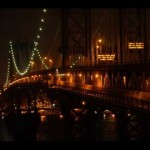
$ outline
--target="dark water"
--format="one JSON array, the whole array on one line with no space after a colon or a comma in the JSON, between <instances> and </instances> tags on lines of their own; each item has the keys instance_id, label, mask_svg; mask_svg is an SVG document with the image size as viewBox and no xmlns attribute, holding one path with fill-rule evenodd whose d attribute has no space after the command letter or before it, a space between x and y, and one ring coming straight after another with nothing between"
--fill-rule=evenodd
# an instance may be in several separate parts
<instances>
[{"instance_id":1,"label":"dark water","mask_svg":"<svg viewBox=\"0 0 150 150\"><path fill-rule=\"evenodd\" d=\"M38 128L37 137L37 141L64 141L66 140L65 133L65 124L64 119L59 118L59 116L57 115L50 115L46 116L41 116L41 123ZM117 124L115 116L112 115L114 114L103 114L98 118L96 128L96 141L118 141L119 139L118 137ZM1 118L0 123L0 141L14 141L12 137L7 130L6 126L5 126L3 118Z\"/></svg>"},{"instance_id":2,"label":"dark water","mask_svg":"<svg viewBox=\"0 0 150 150\"><path fill-rule=\"evenodd\" d=\"M97 141L118 141L119 139L118 130L116 118L114 115L115 114L108 114L110 115L103 114L103 117L100 117L97 122Z\"/></svg>"},{"instance_id":3,"label":"dark water","mask_svg":"<svg viewBox=\"0 0 150 150\"><path fill-rule=\"evenodd\" d=\"M41 124L38 129L37 137L37 141L65 141L65 124L63 119L61 119L57 116L43 116L41 117L42 121ZM104 114L104 115L99 117L96 128L97 128L96 141L118 141L119 139L118 137L117 124L115 116L112 115L114 114L110 114L108 115Z\"/></svg>"},{"instance_id":4,"label":"dark water","mask_svg":"<svg viewBox=\"0 0 150 150\"><path fill-rule=\"evenodd\" d=\"M49 115L47 116L41 116L41 123L39 127L38 128L37 137L37 141L64 141L65 137L64 136L64 120L62 120L56 115Z\"/></svg>"}]
</instances>

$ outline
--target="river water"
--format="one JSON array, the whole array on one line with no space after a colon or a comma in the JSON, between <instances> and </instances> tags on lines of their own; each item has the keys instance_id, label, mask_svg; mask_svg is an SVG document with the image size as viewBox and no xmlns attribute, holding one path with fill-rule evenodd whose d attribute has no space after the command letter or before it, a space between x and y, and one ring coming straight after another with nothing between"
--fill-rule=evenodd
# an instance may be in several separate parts
<instances>
[{"instance_id":1,"label":"river water","mask_svg":"<svg viewBox=\"0 0 150 150\"><path fill-rule=\"evenodd\" d=\"M57 116L41 116L41 123L38 129L37 136L37 141L65 141L65 123L63 119L61 119ZM117 128L117 124L116 119L114 115L115 114L105 114L104 112L103 116L98 118L96 129L97 127L96 134L96 141L117 141L119 140Z\"/></svg>"}]
</instances>

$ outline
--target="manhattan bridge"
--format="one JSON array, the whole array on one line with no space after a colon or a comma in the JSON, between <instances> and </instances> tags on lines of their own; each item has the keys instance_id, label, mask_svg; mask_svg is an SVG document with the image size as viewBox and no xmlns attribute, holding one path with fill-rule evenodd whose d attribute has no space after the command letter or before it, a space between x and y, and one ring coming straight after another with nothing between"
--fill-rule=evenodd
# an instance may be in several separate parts
<instances>
[{"instance_id":1,"label":"manhattan bridge","mask_svg":"<svg viewBox=\"0 0 150 150\"><path fill-rule=\"evenodd\" d=\"M57 104L59 108L57 112L58 117L66 121L66 140L77 141L97 141L97 120L107 111L111 112L116 119L118 124L117 128L119 136L119 140L124 141L144 140L149 141L150 137L150 64L150 20L149 22L150 13L149 9L136 8L108 9L104 8L90 9L66 9L61 9L60 13L61 19L59 27L61 31L61 46L58 50L60 63L57 67L53 65L54 58L50 56L42 57L38 48L40 37L45 21L44 17L40 20L41 25L39 28L39 32L36 36L33 44L10 41L10 45L6 81L3 88L1 96L2 104L8 114L14 119L19 120L17 116L23 116L28 114L37 124L30 123L34 126L38 125L37 117L41 107L45 109L52 103L57 100ZM47 9L43 9L42 13L48 13ZM37 65L35 70L35 61ZM51 113L55 110L52 108Z\"/></svg>"}]
</instances>

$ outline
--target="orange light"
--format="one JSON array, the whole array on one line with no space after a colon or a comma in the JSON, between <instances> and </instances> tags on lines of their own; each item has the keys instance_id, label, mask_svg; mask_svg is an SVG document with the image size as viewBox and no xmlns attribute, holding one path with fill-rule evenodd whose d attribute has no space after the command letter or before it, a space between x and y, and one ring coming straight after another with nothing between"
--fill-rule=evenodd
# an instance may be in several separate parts
<instances>
[{"instance_id":1,"label":"orange light","mask_svg":"<svg viewBox=\"0 0 150 150\"><path fill-rule=\"evenodd\" d=\"M102 41L102 39L99 39L98 42L101 43Z\"/></svg>"},{"instance_id":2,"label":"orange light","mask_svg":"<svg viewBox=\"0 0 150 150\"><path fill-rule=\"evenodd\" d=\"M97 44L96 48L98 49L99 47Z\"/></svg>"},{"instance_id":3,"label":"orange light","mask_svg":"<svg viewBox=\"0 0 150 150\"><path fill-rule=\"evenodd\" d=\"M96 74L95 77L98 78L98 74Z\"/></svg>"},{"instance_id":4,"label":"orange light","mask_svg":"<svg viewBox=\"0 0 150 150\"><path fill-rule=\"evenodd\" d=\"M59 116L60 119L63 119L64 117L61 113Z\"/></svg>"},{"instance_id":5,"label":"orange light","mask_svg":"<svg viewBox=\"0 0 150 150\"><path fill-rule=\"evenodd\" d=\"M83 74L79 74L79 77L83 76L81 75Z\"/></svg>"}]
</instances>

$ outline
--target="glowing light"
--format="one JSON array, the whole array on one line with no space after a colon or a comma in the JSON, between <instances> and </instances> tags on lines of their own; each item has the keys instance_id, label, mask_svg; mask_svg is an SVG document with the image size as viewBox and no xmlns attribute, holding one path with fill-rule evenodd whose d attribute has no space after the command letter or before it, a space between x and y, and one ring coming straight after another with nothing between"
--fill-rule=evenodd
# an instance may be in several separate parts
<instances>
[{"instance_id":1,"label":"glowing light","mask_svg":"<svg viewBox=\"0 0 150 150\"><path fill-rule=\"evenodd\" d=\"M79 77L83 76L81 75L83 74L79 74Z\"/></svg>"},{"instance_id":2,"label":"glowing light","mask_svg":"<svg viewBox=\"0 0 150 150\"><path fill-rule=\"evenodd\" d=\"M44 22L44 19L41 19L41 22Z\"/></svg>"},{"instance_id":3,"label":"glowing light","mask_svg":"<svg viewBox=\"0 0 150 150\"><path fill-rule=\"evenodd\" d=\"M36 49L35 47L32 51L32 53L30 59L26 68L22 73L18 68L18 67L16 63L16 59L15 58L13 48L12 43L11 41L10 47L11 51L10 49L11 53L11 57L12 56L13 63L18 74L20 75L24 75L28 72L31 65L31 63L34 57L34 52Z\"/></svg>"},{"instance_id":4,"label":"glowing light","mask_svg":"<svg viewBox=\"0 0 150 150\"><path fill-rule=\"evenodd\" d=\"M67 75L68 76L70 76L69 72Z\"/></svg>"},{"instance_id":5,"label":"glowing light","mask_svg":"<svg viewBox=\"0 0 150 150\"><path fill-rule=\"evenodd\" d=\"M99 39L98 42L101 43L102 41L102 39Z\"/></svg>"},{"instance_id":6,"label":"glowing light","mask_svg":"<svg viewBox=\"0 0 150 150\"><path fill-rule=\"evenodd\" d=\"M131 49L144 49L144 43L142 42L134 42L132 43L128 43L128 48Z\"/></svg>"},{"instance_id":7,"label":"glowing light","mask_svg":"<svg viewBox=\"0 0 150 150\"><path fill-rule=\"evenodd\" d=\"M115 54L101 54L103 55L98 55L98 59L100 59L102 61L113 61L115 58Z\"/></svg>"},{"instance_id":8,"label":"glowing light","mask_svg":"<svg viewBox=\"0 0 150 150\"><path fill-rule=\"evenodd\" d=\"M40 37L38 34L37 36L38 40Z\"/></svg>"},{"instance_id":9,"label":"glowing light","mask_svg":"<svg viewBox=\"0 0 150 150\"><path fill-rule=\"evenodd\" d=\"M43 9L43 12L47 12L47 10L45 9Z\"/></svg>"},{"instance_id":10,"label":"glowing light","mask_svg":"<svg viewBox=\"0 0 150 150\"><path fill-rule=\"evenodd\" d=\"M95 77L98 78L98 74L96 74Z\"/></svg>"},{"instance_id":11,"label":"glowing light","mask_svg":"<svg viewBox=\"0 0 150 150\"><path fill-rule=\"evenodd\" d=\"M82 105L84 106L86 104L85 101L82 101Z\"/></svg>"},{"instance_id":12,"label":"glowing light","mask_svg":"<svg viewBox=\"0 0 150 150\"><path fill-rule=\"evenodd\" d=\"M95 110L94 113L95 114L99 113Z\"/></svg>"},{"instance_id":13,"label":"glowing light","mask_svg":"<svg viewBox=\"0 0 150 150\"><path fill-rule=\"evenodd\" d=\"M42 114L41 118L41 122L45 122L46 120L46 116L43 116Z\"/></svg>"},{"instance_id":14,"label":"glowing light","mask_svg":"<svg viewBox=\"0 0 150 150\"><path fill-rule=\"evenodd\" d=\"M60 119L63 119L64 117L61 113L59 116Z\"/></svg>"},{"instance_id":15,"label":"glowing light","mask_svg":"<svg viewBox=\"0 0 150 150\"><path fill-rule=\"evenodd\" d=\"M97 44L96 48L98 49L99 47Z\"/></svg>"}]
</instances>

